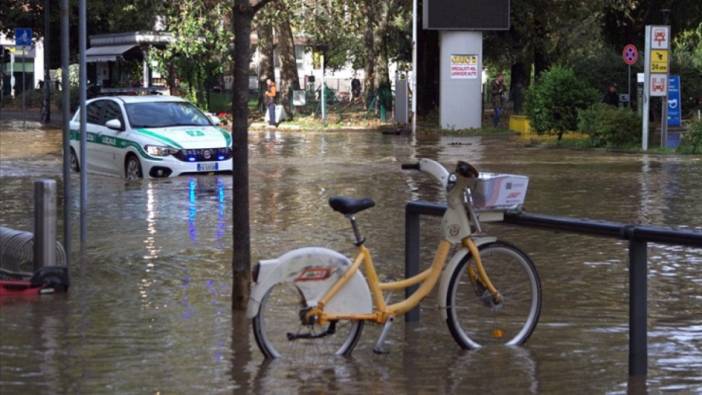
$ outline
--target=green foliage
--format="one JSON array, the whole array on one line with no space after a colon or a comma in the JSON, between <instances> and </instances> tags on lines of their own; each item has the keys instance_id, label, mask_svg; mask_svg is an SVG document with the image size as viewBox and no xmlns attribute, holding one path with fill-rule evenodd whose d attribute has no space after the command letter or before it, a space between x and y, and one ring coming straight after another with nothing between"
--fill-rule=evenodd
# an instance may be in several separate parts
<instances>
[{"instance_id":1,"label":"green foliage","mask_svg":"<svg viewBox=\"0 0 702 395\"><path fill-rule=\"evenodd\" d=\"M527 93L526 111L532 126L539 134L548 133L556 134L560 140L565 132L575 130L577 126L577 113L579 109L585 109L597 101L597 92L583 80L577 77L572 69L556 66L542 74L540 80L529 89Z\"/></svg>"},{"instance_id":2,"label":"green foliage","mask_svg":"<svg viewBox=\"0 0 702 395\"><path fill-rule=\"evenodd\" d=\"M602 46L586 52L581 52L579 56L568 56L567 65L572 68L579 77L584 80L598 91L602 97L605 93L609 85L613 83L617 85L619 93L627 93L627 68L622 59L621 50ZM643 62L641 58L638 63L632 66L631 77L633 81L631 85L632 95L635 96L636 88L636 72L643 72Z\"/></svg>"},{"instance_id":3,"label":"green foliage","mask_svg":"<svg viewBox=\"0 0 702 395\"><path fill-rule=\"evenodd\" d=\"M185 0L178 2L171 2L167 8L166 20L167 30L173 33L175 37L175 41L163 50L154 50L152 56L158 61L160 71L170 78L169 73L173 73L179 78L186 89L185 96L200 107L206 110L208 106L206 94L209 89L215 85L224 72L224 67L232 63L230 47L233 38L232 33L224 22L230 19L231 11L231 3L223 0Z\"/></svg>"},{"instance_id":4,"label":"green foliage","mask_svg":"<svg viewBox=\"0 0 702 395\"><path fill-rule=\"evenodd\" d=\"M687 131L684 135L677 149L677 153L690 154L702 154L702 121L699 120L690 124Z\"/></svg>"},{"instance_id":5,"label":"green foliage","mask_svg":"<svg viewBox=\"0 0 702 395\"><path fill-rule=\"evenodd\" d=\"M578 111L578 130L588 134L590 137L592 146L599 147L623 147L639 145L641 141L641 118L634 112L628 109L618 108L601 103L598 103L588 108Z\"/></svg>"},{"instance_id":6,"label":"green foliage","mask_svg":"<svg viewBox=\"0 0 702 395\"><path fill-rule=\"evenodd\" d=\"M673 43L673 55L671 61L671 70L673 74L679 74L681 78L681 88L682 110L685 112L695 113L702 105L699 98L702 98L702 21L696 28L685 31L678 34Z\"/></svg>"}]
</instances>

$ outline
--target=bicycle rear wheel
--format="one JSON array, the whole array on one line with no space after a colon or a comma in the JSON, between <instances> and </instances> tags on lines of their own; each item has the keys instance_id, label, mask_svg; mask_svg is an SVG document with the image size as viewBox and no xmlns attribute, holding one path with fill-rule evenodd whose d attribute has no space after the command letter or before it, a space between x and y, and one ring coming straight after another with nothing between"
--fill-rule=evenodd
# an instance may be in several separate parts
<instances>
[{"instance_id":1,"label":"bicycle rear wheel","mask_svg":"<svg viewBox=\"0 0 702 395\"><path fill-rule=\"evenodd\" d=\"M469 278L468 267L477 272L475 261L470 254L466 256L453 272L449 285L447 296L447 324L452 335L458 344L465 349L473 349L492 344L519 345L525 342L532 333L538 321L541 307L541 286L539 276L531 259L523 252L513 245L499 241L484 245L479 248L482 263L491 281L502 296L502 301L496 304L488 290L478 281L473 281Z\"/></svg>"},{"instance_id":2,"label":"bicycle rear wheel","mask_svg":"<svg viewBox=\"0 0 702 395\"><path fill-rule=\"evenodd\" d=\"M304 324L302 319L308 307L303 295L294 283L286 282L277 284L270 289L262 301L258 315L253 320L253 326L256 343L267 358L289 358L297 361L324 358L335 355L346 356L350 354L360 338L363 326L363 321L352 321L348 320L331 322L324 325L314 324Z\"/></svg>"}]
</instances>

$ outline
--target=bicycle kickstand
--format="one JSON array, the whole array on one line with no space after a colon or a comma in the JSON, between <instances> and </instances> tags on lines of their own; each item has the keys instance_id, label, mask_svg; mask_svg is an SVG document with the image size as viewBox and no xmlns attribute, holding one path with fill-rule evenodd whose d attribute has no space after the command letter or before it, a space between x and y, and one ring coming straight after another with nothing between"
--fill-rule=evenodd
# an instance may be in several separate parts
<instances>
[{"instance_id":1,"label":"bicycle kickstand","mask_svg":"<svg viewBox=\"0 0 702 395\"><path fill-rule=\"evenodd\" d=\"M396 317L389 317L385 323L381 333L372 351L377 354L385 354L389 352L383 347L387 336Z\"/></svg>"}]
</instances>

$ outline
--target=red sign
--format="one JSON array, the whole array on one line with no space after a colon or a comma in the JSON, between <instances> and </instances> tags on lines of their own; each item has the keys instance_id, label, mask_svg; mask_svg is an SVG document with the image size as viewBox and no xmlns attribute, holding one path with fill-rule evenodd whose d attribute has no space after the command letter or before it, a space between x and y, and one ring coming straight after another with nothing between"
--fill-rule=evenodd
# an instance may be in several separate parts
<instances>
[{"instance_id":1,"label":"red sign","mask_svg":"<svg viewBox=\"0 0 702 395\"><path fill-rule=\"evenodd\" d=\"M624 48L622 52L622 56L624 61L627 65L631 65L635 64L638 60L638 51L635 45L631 44L627 44Z\"/></svg>"},{"instance_id":2,"label":"red sign","mask_svg":"<svg viewBox=\"0 0 702 395\"><path fill-rule=\"evenodd\" d=\"M332 273L331 268L325 267L320 267L310 266L305 268L298 276L293 282L314 281L319 281L324 280L330 277Z\"/></svg>"}]
</instances>

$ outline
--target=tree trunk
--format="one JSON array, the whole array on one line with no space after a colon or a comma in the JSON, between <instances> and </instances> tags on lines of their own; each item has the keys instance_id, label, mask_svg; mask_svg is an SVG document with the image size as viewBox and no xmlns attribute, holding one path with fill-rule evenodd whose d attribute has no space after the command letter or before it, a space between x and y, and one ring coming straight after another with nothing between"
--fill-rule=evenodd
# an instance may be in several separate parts
<instances>
[{"instance_id":1,"label":"tree trunk","mask_svg":"<svg viewBox=\"0 0 702 395\"><path fill-rule=\"evenodd\" d=\"M260 18L260 22L257 28L259 58L258 93L258 102L257 106L262 113L266 112L265 99L265 91L267 90L266 79L275 80L274 65L274 55L273 34L272 23L269 17Z\"/></svg>"},{"instance_id":2,"label":"tree trunk","mask_svg":"<svg viewBox=\"0 0 702 395\"><path fill-rule=\"evenodd\" d=\"M513 104L513 110L514 114L522 114L523 108L525 90L529 84L529 77L525 63L521 61L517 61L516 63L512 64L510 74L511 74L510 89L510 93Z\"/></svg>"},{"instance_id":3,"label":"tree trunk","mask_svg":"<svg viewBox=\"0 0 702 395\"><path fill-rule=\"evenodd\" d=\"M174 59L171 59L167 66L167 84L171 95L175 96L179 96L180 94L178 85L176 81L176 69L174 63Z\"/></svg>"},{"instance_id":4,"label":"tree trunk","mask_svg":"<svg viewBox=\"0 0 702 395\"><path fill-rule=\"evenodd\" d=\"M374 43L374 31L375 11L373 5L376 0L364 0L364 11L366 22L366 27L364 35L364 41L367 51L366 62L364 70L365 74L364 86L364 90L366 101L366 105L369 105L368 101L375 90L375 69L376 55Z\"/></svg>"},{"instance_id":5,"label":"tree trunk","mask_svg":"<svg viewBox=\"0 0 702 395\"><path fill-rule=\"evenodd\" d=\"M439 49L439 41L438 32L434 30L425 30L420 28L418 31L417 56L418 61L417 82L417 109L418 115L425 116L436 110L439 104L439 91L440 69L438 66L440 54ZM420 11L419 15L418 26L422 27L422 14ZM420 4L418 9L422 9Z\"/></svg>"},{"instance_id":6,"label":"tree trunk","mask_svg":"<svg viewBox=\"0 0 702 395\"><path fill-rule=\"evenodd\" d=\"M250 55L250 41L251 25L254 12L247 0L233 0L234 56L233 95L232 105L233 123L232 131L233 145L233 178L233 250L232 273L233 286L232 291L232 309L242 311L246 309L250 290L251 268L251 258L249 208L248 153L248 86Z\"/></svg>"},{"instance_id":7,"label":"tree trunk","mask_svg":"<svg viewBox=\"0 0 702 395\"><path fill-rule=\"evenodd\" d=\"M277 32L277 38L281 67L281 76L279 86L279 103L284 105L287 114L292 114L291 101L291 94L292 90L299 90L300 88L295 51L293 33L289 22L292 16L284 2L278 2L277 6L280 18L278 25L280 28Z\"/></svg>"}]
</instances>

